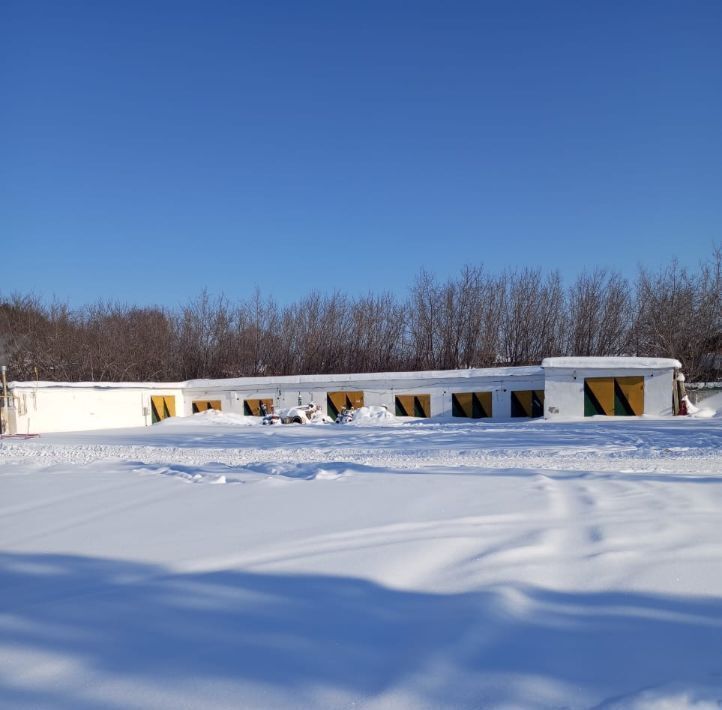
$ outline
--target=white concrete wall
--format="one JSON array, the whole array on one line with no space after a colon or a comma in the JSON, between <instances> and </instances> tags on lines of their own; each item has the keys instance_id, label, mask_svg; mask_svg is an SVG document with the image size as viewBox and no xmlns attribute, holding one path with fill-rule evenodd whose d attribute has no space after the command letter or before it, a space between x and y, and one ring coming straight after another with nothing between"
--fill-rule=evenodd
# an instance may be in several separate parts
<instances>
[{"instance_id":1,"label":"white concrete wall","mask_svg":"<svg viewBox=\"0 0 722 710\"><path fill-rule=\"evenodd\" d=\"M673 377L674 371L670 369L667 371L657 371L645 376L645 414L664 415L673 415L672 399L673 395Z\"/></svg>"},{"instance_id":2,"label":"white concrete wall","mask_svg":"<svg viewBox=\"0 0 722 710\"><path fill-rule=\"evenodd\" d=\"M13 392L16 398L15 423L15 433L40 433L143 426L151 424L150 399L151 394L175 395L177 413L182 414L184 410L183 390L153 390L129 388L79 388L61 387L15 388Z\"/></svg>"},{"instance_id":3,"label":"white concrete wall","mask_svg":"<svg viewBox=\"0 0 722 710\"><path fill-rule=\"evenodd\" d=\"M237 399L239 408L238 411L240 414L244 414L244 401L248 399L271 399L274 404L274 409L281 409L285 405L281 405L281 398L278 389L265 389L236 392L233 393Z\"/></svg>"},{"instance_id":4,"label":"white concrete wall","mask_svg":"<svg viewBox=\"0 0 722 710\"><path fill-rule=\"evenodd\" d=\"M526 368L446 373L409 373L399 376L358 375L330 378L281 378L274 384L271 377L260 380L197 381L198 386L181 388L174 384L164 388L163 384L99 386L32 386L28 383L18 383L13 390L17 406L10 414L16 416L14 431L35 433L140 426L151 424L150 397L154 394L175 396L177 416L191 416L193 400L221 400L222 411L243 414L244 399L272 399L277 410L297 406L299 398L304 405L314 401L325 411L327 393L333 391L363 391L365 403L370 406L386 405L393 413L395 395L431 395L431 417L452 417L452 393L492 391L493 421L511 418L511 392L517 390L545 390L545 417L583 418L584 414L583 386L585 377L642 375L645 379L645 415L670 415L673 367L661 367L659 363L636 362L635 367L622 367L623 359L612 367L607 360L596 359L594 367L569 367Z\"/></svg>"},{"instance_id":5,"label":"white concrete wall","mask_svg":"<svg viewBox=\"0 0 722 710\"><path fill-rule=\"evenodd\" d=\"M584 416L584 375L578 376L576 371L555 371L547 370L545 381L545 401L544 408L545 418L551 419L556 418L576 418Z\"/></svg>"},{"instance_id":6,"label":"white concrete wall","mask_svg":"<svg viewBox=\"0 0 722 710\"><path fill-rule=\"evenodd\" d=\"M209 399L222 399L222 403L223 411L229 411L237 414L244 415L244 401L254 399L271 399L274 403L276 409L280 409L280 399L278 389L254 389L243 391L235 390L220 394L216 391L215 395L211 392L204 398ZM194 394L192 399L202 399ZM227 400L221 398L227 394Z\"/></svg>"},{"instance_id":7,"label":"white concrete wall","mask_svg":"<svg viewBox=\"0 0 722 710\"><path fill-rule=\"evenodd\" d=\"M559 418L584 418L584 379L590 377L611 377L644 376L644 415L672 415L672 397L673 369L605 368L574 369L568 368L545 368L545 417L550 419Z\"/></svg>"},{"instance_id":8,"label":"white concrete wall","mask_svg":"<svg viewBox=\"0 0 722 710\"><path fill-rule=\"evenodd\" d=\"M326 402L326 390L322 388L310 388L301 386L290 387L281 389L280 396L277 396L278 403L277 408L282 409L286 409L298 406L300 398L301 405L306 405L312 402L317 403L325 412Z\"/></svg>"},{"instance_id":9,"label":"white concrete wall","mask_svg":"<svg viewBox=\"0 0 722 710\"><path fill-rule=\"evenodd\" d=\"M277 410L297 406L300 398L302 405L314 401L325 410L328 392L345 391L363 391L365 403L370 406L386 406L393 412L395 394L430 394L432 417L452 417L451 393L455 392L494 391L494 418L508 418L510 414L510 390L543 389L543 370L539 367L521 367L517 368L494 368L475 370L437 371L406 373L356 374L346 375L244 378L235 378L231 380L198 380L189 382L186 391L186 399L220 399L226 392L231 392L230 411L242 413L244 399L272 398Z\"/></svg>"},{"instance_id":10,"label":"white concrete wall","mask_svg":"<svg viewBox=\"0 0 722 710\"><path fill-rule=\"evenodd\" d=\"M276 388L242 387L239 382L232 391L224 391L222 381L212 388L185 390L187 416L191 414L193 399L221 399L223 410L243 414L243 400L248 399L273 399L276 410L297 406L300 400L303 405L315 402L326 412L328 392L349 391L363 391L366 406L385 406L393 413L395 409L395 396L427 394L431 396L431 417L452 417L452 393L489 391L493 392L493 419L505 419L511 417L511 390L539 390L544 388L543 373L534 375L522 377L469 377L451 385L430 378L377 380L371 375L367 377L363 376L342 382L287 383L282 381Z\"/></svg>"},{"instance_id":11,"label":"white concrete wall","mask_svg":"<svg viewBox=\"0 0 722 710\"><path fill-rule=\"evenodd\" d=\"M389 412L394 413L394 395L390 389L370 389L368 390L364 390L364 404L367 406L386 406Z\"/></svg>"},{"instance_id":12,"label":"white concrete wall","mask_svg":"<svg viewBox=\"0 0 722 710\"><path fill-rule=\"evenodd\" d=\"M177 416L191 416L193 413L193 401L214 400L221 400L221 410L224 412L235 412L243 415L242 400L238 401L235 397L233 392L221 392L209 390L184 391L183 408L178 408L178 400L176 400L177 410L176 409Z\"/></svg>"},{"instance_id":13,"label":"white concrete wall","mask_svg":"<svg viewBox=\"0 0 722 710\"><path fill-rule=\"evenodd\" d=\"M543 376L526 378L514 378L514 380L489 382L482 381L473 383L471 387L455 387L448 390L445 394L443 402L443 416L452 416L452 394L467 392L492 392L492 419L511 419L511 391L544 390ZM434 412L434 417L441 413Z\"/></svg>"},{"instance_id":14,"label":"white concrete wall","mask_svg":"<svg viewBox=\"0 0 722 710\"><path fill-rule=\"evenodd\" d=\"M385 398L383 403L387 405L390 412L395 415L395 397L407 395L412 396L424 395L425 394L430 395L430 413L431 417L444 416L445 412L446 389L442 386L423 385L414 387L404 387L402 382L398 387L389 390ZM450 394L448 396L450 401Z\"/></svg>"}]
</instances>

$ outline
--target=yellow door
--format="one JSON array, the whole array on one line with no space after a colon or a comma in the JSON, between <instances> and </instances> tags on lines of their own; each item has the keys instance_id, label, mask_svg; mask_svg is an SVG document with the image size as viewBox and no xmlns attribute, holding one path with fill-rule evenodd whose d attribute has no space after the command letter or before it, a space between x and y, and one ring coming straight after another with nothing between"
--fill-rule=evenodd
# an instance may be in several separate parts
<instances>
[{"instance_id":1,"label":"yellow door","mask_svg":"<svg viewBox=\"0 0 722 710\"><path fill-rule=\"evenodd\" d=\"M511 417L532 417L532 390L526 390L524 391L511 391Z\"/></svg>"},{"instance_id":2,"label":"yellow door","mask_svg":"<svg viewBox=\"0 0 722 710\"><path fill-rule=\"evenodd\" d=\"M152 423L156 423L166 418L175 416L176 412L175 407L175 396L167 395L153 395L151 398L151 407Z\"/></svg>"},{"instance_id":3,"label":"yellow door","mask_svg":"<svg viewBox=\"0 0 722 710\"><path fill-rule=\"evenodd\" d=\"M585 416L591 416L597 414L613 416L615 412L615 393L614 378L610 377L598 377L594 378L585 378L584 383L585 407Z\"/></svg>"},{"instance_id":4,"label":"yellow door","mask_svg":"<svg viewBox=\"0 0 722 710\"><path fill-rule=\"evenodd\" d=\"M474 414L478 414L478 418L485 418L492 417L492 392L478 392L473 394L476 406L474 409Z\"/></svg>"},{"instance_id":5,"label":"yellow door","mask_svg":"<svg viewBox=\"0 0 722 710\"><path fill-rule=\"evenodd\" d=\"M414 399L413 395L397 395L395 398L395 412L396 416L414 416Z\"/></svg>"},{"instance_id":6,"label":"yellow door","mask_svg":"<svg viewBox=\"0 0 722 710\"><path fill-rule=\"evenodd\" d=\"M420 394L418 395L397 395L395 398L395 412L397 416L405 416L426 418L430 417L430 394Z\"/></svg>"},{"instance_id":7,"label":"yellow door","mask_svg":"<svg viewBox=\"0 0 722 710\"><path fill-rule=\"evenodd\" d=\"M452 415L456 417L479 418L486 418L492 416L492 392L452 393Z\"/></svg>"},{"instance_id":8,"label":"yellow door","mask_svg":"<svg viewBox=\"0 0 722 710\"><path fill-rule=\"evenodd\" d=\"M464 417L471 418L473 409L473 393L467 392L469 393L456 393L452 394L452 415L456 417Z\"/></svg>"},{"instance_id":9,"label":"yellow door","mask_svg":"<svg viewBox=\"0 0 722 710\"><path fill-rule=\"evenodd\" d=\"M430 416L430 394L421 394L415 396L415 416L429 418Z\"/></svg>"},{"instance_id":10,"label":"yellow door","mask_svg":"<svg viewBox=\"0 0 722 710\"><path fill-rule=\"evenodd\" d=\"M526 417L533 418L543 416L544 394L544 390L527 390L523 391L511 391L511 417Z\"/></svg>"},{"instance_id":11,"label":"yellow door","mask_svg":"<svg viewBox=\"0 0 722 710\"><path fill-rule=\"evenodd\" d=\"M266 409L266 413L269 414L273 411L273 398L267 398L263 399L250 399L244 400L244 415L249 416L264 416L261 408L261 404L264 404Z\"/></svg>"},{"instance_id":12,"label":"yellow door","mask_svg":"<svg viewBox=\"0 0 722 710\"><path fill-rule=\"evenodd\" d=\"M342 409L357 409L364 406L364 395L363 391L340 391L336 392L327 392L327 412L328 416L335 418Z\"/></svg>"},{"instance_id":13,"label":"yellow door","mask_svg":"<svg viewBox=\"0 0 722 710\"><path fill-rule=\"evenodd\" d=\"M615 378L615 414L623 416L625 415L640 416L644 413L644 376L632 376Z\"/></svg>"},{"instance_id":14,"label":"yellow door","mask_svg":"<svg viewBox=\"0 0 722 710\"><path fill-rule=\"evenodd\" d=\"M220 412L222 408L220 400L197 400L192 402L192 412L197 413L205 411L212 409Z\"/></svg>"}]
</instances>

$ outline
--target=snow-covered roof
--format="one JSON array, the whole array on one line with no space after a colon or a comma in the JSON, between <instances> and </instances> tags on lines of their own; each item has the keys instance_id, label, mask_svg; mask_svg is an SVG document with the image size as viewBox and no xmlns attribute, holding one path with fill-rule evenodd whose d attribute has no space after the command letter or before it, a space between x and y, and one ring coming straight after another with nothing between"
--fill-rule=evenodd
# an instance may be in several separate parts
<instances>
[{"instance_id":1,"label":"snow-covered roof","mask_svg":"<svg viewBox=\"0 0 722 710\"><path fill-rule=\"evenodd\" d=\"M555 368L576 369L667 369L682 368L681 364L678 360L666 358L628 357L559 357L545 358L540 366L545 369Z\"/></svg>"},{"instance_id":2,"label":"snow-covered roof","mask_svg":"<svg viewBox=\"0 0 722 710\"><path fill-rule=\"evenodd\" d=\"M9 383L10 388L57 388L98 389L207 390L258 389L294 386L312 386L374 383L435 381L449 385L456 381L485 378L494 379L541 377L545 369L559 368L572 369L666 369L682 368L679 360L664 358L627 357L552 357L543 360L541 366L530 366L420 371L315 375L274 376L215 379L199 379L180 382L93 382L14 381Z\"/></svg>"},{"instance_id":3,"label":"snow-covered roof","mask_svg":"<svg viewBox=\"0 0 722 710\"><path fill-rule=\"evenodd\" d=\"M8 384L12 388L32 388L129 389L218 389L225 390L254 388L258 389L292 385L307 386L311 385L405 381L434 380L448 383L452 381L481 378L497 379L516 377L543 377L543 369L538 366L522 366L520 367L474 368L454 370L340 374L251 377L216 379L199 379L173 383L145 382L56 382L46 381L12 382Z\"/></svg>"},{"instance_id":4,"label":"snow-covered roof","mask_svg":"<svg viewBox=\"0 0 722 710\"><path fill-rule=\"evenodd\" d=\"M186 387L186 382L167 383L153 382L100 382L94 381L83 382L39 381L12 381L7 384L10 389L17 388L66 388L89 389L160 389L165 390L176 389L182 389Z\"/></svg>"},{"instance_id":5,"label":"snow-covered roof","mask_svg":"<svg viewBox=\"0 0 722 710\"><path fill-rule=\"evenodd\" d=\"M218 387L228 388L241 387L257 387L272 386L337 384L367 382L377 382L431 380L444 381L464 379L487 378L526 377L543 376L543 370L538 366L523 367L475 368L452 370L340 374L283 376L275 377L248 377L244 378L192 380L184 383L184 387L200 389Z\"/></svg>"}]
</instances>

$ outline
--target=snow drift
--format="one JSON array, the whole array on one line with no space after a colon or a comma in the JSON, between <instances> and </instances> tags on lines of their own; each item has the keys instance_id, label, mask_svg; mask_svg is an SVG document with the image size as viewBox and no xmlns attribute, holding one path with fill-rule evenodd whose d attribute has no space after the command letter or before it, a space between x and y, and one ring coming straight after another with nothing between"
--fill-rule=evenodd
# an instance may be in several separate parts
<instances>
[{"instance_id":1,"label":"snow drift","mask_svg":"<svg viewBox=\"0 0 722 710\"><path fill-rule=\"evenodd\" d=\"M249 427L210 413L151 428L44 436L31 441L0 441L0 706L11 708L360 708L367 710L514 708L713 708L722 696L722 568L718 536L722 505L722 419L496 423L408 423L401 427L305 426Z\"/></svg>"}]
</instances>

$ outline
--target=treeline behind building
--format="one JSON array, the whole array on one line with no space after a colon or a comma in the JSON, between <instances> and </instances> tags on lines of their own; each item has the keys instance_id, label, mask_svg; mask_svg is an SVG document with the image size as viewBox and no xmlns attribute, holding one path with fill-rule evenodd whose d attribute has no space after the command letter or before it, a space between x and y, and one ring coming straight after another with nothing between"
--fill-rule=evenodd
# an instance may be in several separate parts
<instances>
[{"instance_id":1,"label":"treeline behind building","mask_svg":"<svg viewBox=\"0 0 722 710\"><path fill-rule=\"evenodd\" d=\"M441 369L537 364L545 357L559 355L600 356L629 355L671 357L681 360L688 376L695 381L717 378L722 341L722 249L694 269L683 268L675 261L656 272L641 269L633 281L605 268L586 272L567 285L558 273L526 268L491 274L481 267L465 267L458 276L441 282L429 272L419 273L404 299L385 293L353 297L341 293L325 294L313 292L285 306L258 291L248 300L237 302L203 293L179 310L100 302L75 310L60 302L47 304L33 295L0 296L0 363L7 364L11 379L69 381L175 381L198 378Z\"/></svg>"}]
</instances>

